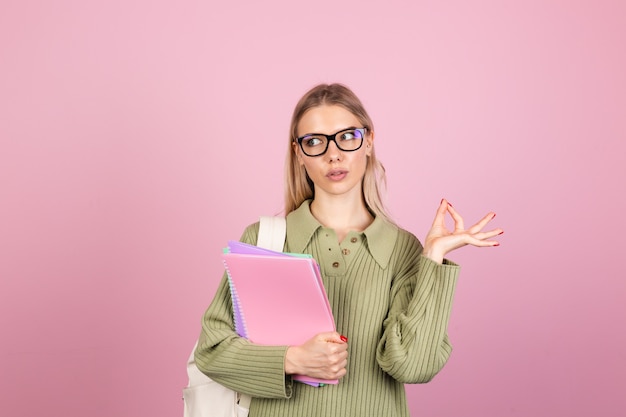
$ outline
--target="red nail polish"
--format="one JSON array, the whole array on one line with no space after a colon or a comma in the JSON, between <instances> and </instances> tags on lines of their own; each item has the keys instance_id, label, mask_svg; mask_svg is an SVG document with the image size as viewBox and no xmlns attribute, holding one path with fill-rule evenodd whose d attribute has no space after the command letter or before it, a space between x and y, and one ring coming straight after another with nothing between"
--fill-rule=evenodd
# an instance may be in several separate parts
<instances>
[{"instance_id":1,"label":"red nail polish","mask_svg":"<svg viewBox=\"0 0 626 417\"><path fill-rule=\"evenodd\" d=\"M348 339L346 336L341 335L340 338L342 341L347 343Z\"/></svg>"},{"instance_id":2,"label":"red nail polish","mask_svg":"<svg viewBox=\"0 0 626 417\"><path fill-rule=\"evenodd\" d=\"M501 235L505 232L503 231L502 231L498 234Z\"/></svg>"},{"instance_id":3,"label":"red nail polish","mask_svg":"<svg viewBox=\"0 0 626 417\"><path fill-rule=\"evenodd\" d=\"M501 246L499 245L501 244L498 243L494 244L494 246Z\"/></svg>"}]
</instances>

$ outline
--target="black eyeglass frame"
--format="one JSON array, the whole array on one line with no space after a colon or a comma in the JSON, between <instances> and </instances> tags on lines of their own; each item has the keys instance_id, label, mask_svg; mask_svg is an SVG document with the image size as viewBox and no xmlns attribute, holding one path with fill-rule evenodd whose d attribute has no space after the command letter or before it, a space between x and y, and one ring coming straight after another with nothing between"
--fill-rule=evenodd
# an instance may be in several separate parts
<instances>
[{"instance_id":1,"label":"black eyeglass frame","mask_svg":"<svg viewBox=\"0 0 626 417\"><path fill-rule=\"evenodd\" d=\"M295 140L299 145L301 149L306 156L313 157L322 156L327 152L330 142L333 141L339 150L346 152L351 152L359 150L363 144L367 129L366 127L360 128L354 128L353 127L349 128L343 129L333 134L329 135L317 133L306 134L306 135L296 138ZM323 152L313 155L308 154L305 150L302 144L302 141L311 136L322 136L327 138L326 146ZM359 131L361 134L361 143L357 148L353 149L344 149L340 146L338 141L336 140L337 136L348 131Z\"/></svg>"}]
</instances>

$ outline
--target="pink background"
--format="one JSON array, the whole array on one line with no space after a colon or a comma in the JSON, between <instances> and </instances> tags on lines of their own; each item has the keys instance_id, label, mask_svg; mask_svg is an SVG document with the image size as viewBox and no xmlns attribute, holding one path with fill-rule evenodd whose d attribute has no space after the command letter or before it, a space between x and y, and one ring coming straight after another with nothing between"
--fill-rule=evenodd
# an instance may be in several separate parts
<instances>
[{"instance_id":1,"label":"pink background","mask_svg":"<svg viewBox=\"0 0 626 417\"><path fill-rule=\"evenodd\" d=\"M447 197L470 223L491 209L498 213L493 226L505 228L501 247L492 250L464 249L450 257L463 264L450 330L455 350L447 366L431 384L407 387L414 416L623 416L626 411L625 276L623 266L626 159L626 4L622 1L405 1L227 2L120 0L106 2L3 0L0 9L0 410L5 416L182 416L181 388L186 384L185 361L199 331L200 318L222 273L218 251L260 215L282 210L282 171L290 113L297 99L316 82L344 81L362 98L375 121L377 152L389 171L388 202L396 221L423 238L440 198Z\"/></svg>"}]
</instances>

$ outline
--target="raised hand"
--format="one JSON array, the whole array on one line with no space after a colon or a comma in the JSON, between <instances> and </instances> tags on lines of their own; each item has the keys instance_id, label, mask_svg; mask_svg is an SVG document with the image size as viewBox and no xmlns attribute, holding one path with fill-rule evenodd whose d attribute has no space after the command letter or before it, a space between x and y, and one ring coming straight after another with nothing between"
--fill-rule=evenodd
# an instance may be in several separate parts
<instances>
[{"instance_id":1,"label":"raised hand","mask_svg":"<svg viewBox=\"0 0 626 417\"><path fill-rule=\"evenodd\" d=\"M454 250L467 245L471 245L479 247L494 247L499 245L498 241L490 240L494 237L502 234L503 230L499 228L488 231L482 231L485 226L495 217L495 213L491 212L486 215L479 221L475 224L467 229L465 229L463 218L446 199L442 199L431 228L424 241L424 250L423 255L431 259L436 262L441 263L445 255ZM454 222L454 231L449 231L445 224L445 219L446 213L449 213Z\"/></svg>"}]
</instances>

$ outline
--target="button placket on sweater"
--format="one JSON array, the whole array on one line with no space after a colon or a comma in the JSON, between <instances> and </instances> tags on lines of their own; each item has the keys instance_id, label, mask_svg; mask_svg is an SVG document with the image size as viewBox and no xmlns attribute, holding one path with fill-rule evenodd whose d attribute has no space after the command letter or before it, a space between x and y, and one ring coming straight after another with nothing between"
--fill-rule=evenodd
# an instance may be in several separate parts
<instances>
[{"instance_id":1,"label":"button placket on sweater","mask_svg":"<svg viewBox=\"0 0 626 417\"><path fill-rule=\"evenodd\" d=\"M326 253L322 267L327 276L340 276L346 273L347 267L361 240L359 237L349 234L339 245L335 233L328 231L324 231L322 235L322 247Z\"/></svg>"}]
</instances>

